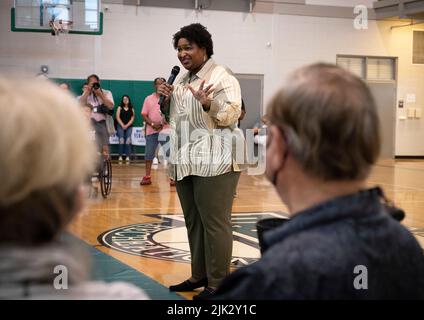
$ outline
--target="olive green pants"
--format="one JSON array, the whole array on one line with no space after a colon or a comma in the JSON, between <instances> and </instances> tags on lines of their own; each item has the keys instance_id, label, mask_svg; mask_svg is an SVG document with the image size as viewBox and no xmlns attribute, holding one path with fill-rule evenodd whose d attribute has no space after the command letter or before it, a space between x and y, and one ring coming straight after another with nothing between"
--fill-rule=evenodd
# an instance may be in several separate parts
<instances>
[{"instance_id":1,"label":"olive green pants","mask_svg":"<svg viewBox=\"0 0 424 320\"><path fill-rule=\"evenodd\" d=\"M229 274L232 252L232 246L233 240L232 231L231 216L233 200L240 172L230 172L222 175L211 177L189 176L176 183L177 191L183 211L187 230L191 255L191 260L192 276L198 280L207 277L209 286L214 287L218 287L221 281Z\"/></svg>"}]
</instances>

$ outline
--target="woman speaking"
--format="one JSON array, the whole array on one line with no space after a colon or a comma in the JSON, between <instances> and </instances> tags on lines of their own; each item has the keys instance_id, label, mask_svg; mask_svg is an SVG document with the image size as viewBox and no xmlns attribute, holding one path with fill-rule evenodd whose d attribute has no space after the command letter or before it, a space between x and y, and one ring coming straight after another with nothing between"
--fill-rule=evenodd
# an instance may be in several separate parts
<instances>
[{"instance_id":1,"label":"woman speaking","mask_svg":"<svg viewBox=\"0 0 424 320\"><path fill-rule=\"evenodd\" d=\"M211 35L202 24L195 23L181 28L173 37L173 44L180 62L187 71L174 86L164 83L158 89L158 93L166 97L165 102L170 114L171 136L171 157L170 176L175 179L177 191L183 211L188 234L191 256L191 277L183 282L170 287L171 291L190 291L204 286L206 288L193 299L206 299L213 295L219 284L229 272L232 253L232 237L231 214L234 193L240 173L235 158L231 137L241 112L241 96L239 83L230 70L215 63L211 57L213 53L213 44Z\"/></svg>"}]
</instances>

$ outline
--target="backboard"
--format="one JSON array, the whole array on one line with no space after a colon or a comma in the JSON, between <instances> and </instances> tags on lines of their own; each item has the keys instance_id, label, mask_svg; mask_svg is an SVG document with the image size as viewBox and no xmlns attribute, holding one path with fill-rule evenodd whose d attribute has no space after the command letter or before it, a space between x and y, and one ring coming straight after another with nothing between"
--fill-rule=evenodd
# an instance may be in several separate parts
<instances>
[{"instance_id":1,"label":"backboard","mask_svg":"<svg viewBox=\"0 0 424 320\"><path fill-rule=\"evenodd\" d=\"M47 32L51 33L53 22L58 23L62 23L67 26L69 33L74 34L101 35L103 32L103 14L100 10L101 6L101 0L15 0L15 4L11 11L11 29L15 32Z\"/></svg>"}]
</instances>

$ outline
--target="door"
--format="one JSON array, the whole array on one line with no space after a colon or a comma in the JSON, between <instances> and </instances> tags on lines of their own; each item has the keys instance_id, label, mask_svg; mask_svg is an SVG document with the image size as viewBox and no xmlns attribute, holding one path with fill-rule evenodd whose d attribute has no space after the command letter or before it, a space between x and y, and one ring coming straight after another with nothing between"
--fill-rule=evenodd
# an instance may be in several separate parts
<instances>
[{"instance_id":1,"label":"door","mask_svg":"<svg viewBox=\"0 0 424 320\"><path fill-rule=\"evenodd\" d=\"M337 65L350 71L363 79L368 85L376 103L378 114L380 122L381 146L380 158L386 158L394 159L395 155L396 114L397 66L397 57L362 56L350 55L337 55L336 59Z\"/></svg>"},{"instance_id":2,"label":"door","mask_svg":"<svg viewBox=\"0 0 424 320\"><path fill-rule=\"evenodd\" d=\"M259 120L263 113L263 86L264 76L259 74L235 74L235 76L238 80L240 84L242 98L245 104L246 112L245 118L241 121L240 127L244 133L246 129L252 129L255 123Z\"/></svg>"},{"instance_id":3,"label":"door","mask_svg":"<svg viewBox=\"0 0 424 320\"><path fill-rule=\"evenodd\" d=\"M396 114L395 106L396 104L396 83L373 82L369 81L367 83L374 97L378 112L380 123L380 129L382 144L380 158L388 158L393 159L395 155L395 136Z\"/></svg>"},{"instance_id":4,"label":"door","mask_svg":"<svg viewBox=\"0 0 424 320\"><path fill-rule=\"evenodd\" d=\"M242 98L245 104L246 114L244 118L240 123L240 128L243 132L246 139L246 159L249 164L257 163L259 159L259 155L258 146L253 141L253 135L245 133L247 129L252 129L257 122L259 121L263 114L263 88L264 76L259 74L235 74L240 84Z\"/></svg>"}]
</instances>

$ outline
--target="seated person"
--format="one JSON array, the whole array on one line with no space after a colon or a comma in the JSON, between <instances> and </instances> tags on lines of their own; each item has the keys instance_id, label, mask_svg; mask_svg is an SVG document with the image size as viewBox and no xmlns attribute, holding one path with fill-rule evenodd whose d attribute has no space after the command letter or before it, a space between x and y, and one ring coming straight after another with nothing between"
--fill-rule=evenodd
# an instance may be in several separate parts
<instances>
[{"instance_id":1,"label":"seated person","mask_svg":"<svg viewBox=\"0 0 424 320\"><path fill-rule=\"evenodd\" d=\"M265 145L266 143L266 136L267 132L266 130L268 126L268 120L267 115L264 115L261 119L261 121L259 121L255 124L253 129L254 139L254 143L256 144L260 144Z\"/></svg>"},{"instance_id":2,"label":"seated person","mask_svg":"<svg viewBox=\"0 0 424 320\"><path fill-rule=\"evenodd\" d=\"M361 79L345 70L329 64L314 64L294 71L285 86L276 93L268 108L270 124L267 144L266 175L289 210L290 220L263 234L263 255L259 261L236 271L226 279L216 293L217 299L424 299L424 257L422 248L411 233L392 216L393 209L385 204L383 192L379 187L368 188L366 182L372 167L377 161L381 147L381 139L377 110L369 89Z\"/></svg>"},{"instance_id":3,"label":"seated person","mask_svg":"<svg viewBox=\"0 0 424 320\"><path fill-rule=\"evenodd\" d=\"M83 209L83 198L81 186L86 176L92 172L96 153L93 141L88 138L89 126L73 97L48 81L10 80L0 77L0 110L2 114L0 120L0 299L148 299L147 295L137 287L123 282L108 283L101 281L89 281L89 258L77 240L64 232L71 221Z\"/></svg>"},{"instance_id":4,"label":"seated person","mask_svg":"<svg viewBox=\"0 0 424 320\"><path fill-rule=\"evenodd\" d=\"M59 86L60 88L66 91L70 91L70 85L68 83L64 82L62 83L60 83Z\"/></svg>"},{"instance_id":5,"label":"seated person","mask_svg":"<svg viewBox=\"0 0 424 320\"><path fill-rule=\"evenodd\" d=\"M88 83L86 82L84 82L81 88L82 92L82 94L78 96L77 95L77 99L79 102L81 98L84 93L84 92L88 90Z\"/></svg>"},{"instance_id":6,"label":"seated person","mask_svg":"<svg viewBox=\"0 0 424 320\"><path fill-rule=\"evenodd\" d=\"M242 100L241 110L240 117L239 115L237 127L240 128L241 121L245 118L246 114L246 110L244 101L242 98L241 102Z\"/></svg>"}]
</instances>

